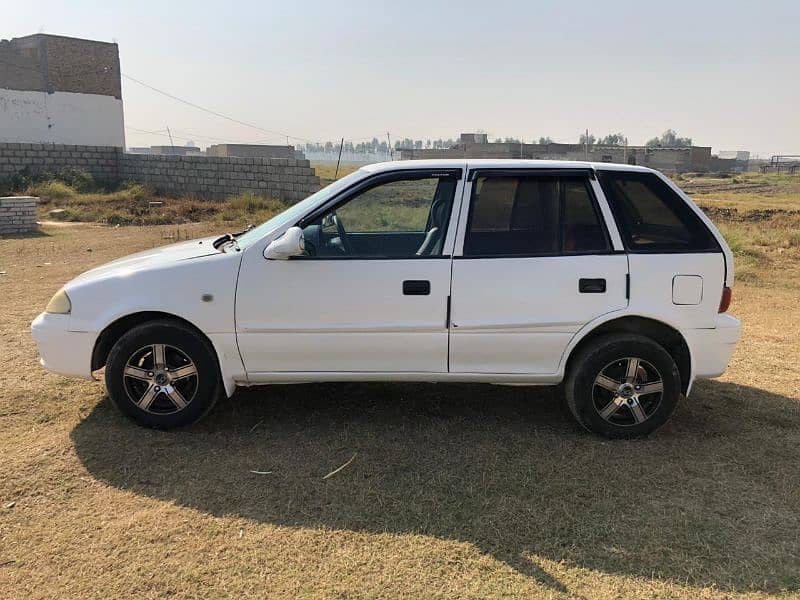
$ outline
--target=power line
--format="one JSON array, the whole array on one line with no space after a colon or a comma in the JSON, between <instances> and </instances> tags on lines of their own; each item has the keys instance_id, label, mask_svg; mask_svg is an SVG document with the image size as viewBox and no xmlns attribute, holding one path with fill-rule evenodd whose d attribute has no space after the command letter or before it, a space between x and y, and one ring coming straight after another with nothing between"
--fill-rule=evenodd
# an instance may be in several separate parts
<instances>
[{"instance_id":1,"label":"power line","mask_svg":"<svg viewBox=\"0 0 800 600\"><path fill-rule=\"evenodd\" d=\"M197 109L241 125L256 129L272 135L276 135L306 142L313 142L309 139L290 135L284 132L267 129L255 124L246 122L200 105L162 90L126 74L122 73L122 77L158 93L177 101Z\"/></svg>"}]
</instances>

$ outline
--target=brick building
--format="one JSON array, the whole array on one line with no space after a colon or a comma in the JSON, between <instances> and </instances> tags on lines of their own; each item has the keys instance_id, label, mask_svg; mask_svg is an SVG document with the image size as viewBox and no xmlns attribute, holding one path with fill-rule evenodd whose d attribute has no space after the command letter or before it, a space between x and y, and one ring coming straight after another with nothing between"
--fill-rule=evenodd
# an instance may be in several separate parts
<instances>
[{"instance_id":1,"label":"brick building","mask_svg":"<svg viewBox=\"0 0 800 600\"><path fill-rule=\"evenodd\" d=\"M117 44L46 34L37 34L8 40L0 40L0 142L23 143L46 143L124 147L124 128L119 56Z\"/></svg>"}]
</instances>

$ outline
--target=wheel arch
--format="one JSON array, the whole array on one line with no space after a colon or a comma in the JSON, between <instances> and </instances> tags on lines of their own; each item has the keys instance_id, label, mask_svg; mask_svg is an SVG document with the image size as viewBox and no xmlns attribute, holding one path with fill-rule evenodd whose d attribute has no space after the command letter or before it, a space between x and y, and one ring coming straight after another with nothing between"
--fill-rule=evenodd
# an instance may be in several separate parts
<instances>
[{"instance_id":1,"label":"wheel arch","mask_svg":"<svg viewBox=\"0 0 800 600\"><path fill-rule=\"evenodd\" d=\"M104 328L96 338L91 358L91 372L96 371L104 366L112 348L122 335L134 327L149 322L162 319L177 321L190 328L201 336L210 344L216 356L216 349L211 341L205 333L193 323L186 319L175 314L159 311L139 311L118 317Z\"/></svg>"},{"instance_id":2,"label":"wheel arch","mask_svg":"<svg viewBox=\"0 0 800 600\"><path fill-rule=\"evenodd\" d=\"M692 379L692 357L690 348L685 338L678 329L656 318L636 315L626 315L606 320L593 327L580 337L574 340L567 350L563 373L567 374L572 366L571 362L580 351L600 336L611 333L631 333L648 337L660 345L671 355L677 366L681 377L681 390L685 395L689 391Z\"/></svg>"}]
</instances>

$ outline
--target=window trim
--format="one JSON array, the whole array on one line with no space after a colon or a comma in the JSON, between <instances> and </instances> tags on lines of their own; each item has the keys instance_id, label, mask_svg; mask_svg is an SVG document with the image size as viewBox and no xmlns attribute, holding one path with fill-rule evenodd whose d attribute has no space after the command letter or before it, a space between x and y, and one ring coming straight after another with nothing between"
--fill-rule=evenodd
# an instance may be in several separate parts
<instances>
[{"instance_id":1,"label":"window trim","mask_svg":"<svg viewBox=\"0 0 800 600\"><path fill-rule=\"evenodd\" d=\"M470 195L467 205L468 211L464 229L460 252L454 255L454 259L494 259L543 258L589 256L599 256L619 254L625 254L626 250L618 250L614 248L614 243L592 182L595 178L593 169L521 169L517 168L499 169L476 168L469 171ZM555 252L525 253L509 254L466 254L467 241L470 231L477 188L476 182L479 177L511 177L519 179L533 179L546 178L571 179L581 181L588 193L592 206L606 242L606 250L579 251L569 252L563 250L563 232L559 230L559 243L562 249ZM559 210L563 211L565 207L561 197L561 205Z\"/></svg>"},{"instance_id":2,"label":"window trim","mask_svg":"<svg viewBox=\"0 0 800 600\"><path fill-rule=\"evenodd\" d=\"M598 185L601 189L608 205L625 251L629 254L703 254L724 253L721 245L717 237L700 216L673 187L657 173L653 172L615 169L602 169L598 170ZM606 188L601 184L601 179L604 174L620 176L631 176L654 179L664 186L669 192L679 199L686 211L707 234L716 247L712 248L700 249L695 247L673 248L648 248L631 246L629 242L630 234L624 226L624 220L621 215L621 209L607 192ZM677 215L675 216L685 225Z\"/></svg>"},{"instance_id":3,"label":"window trim","mask_svg":"<svg viewBox=\"0 0 800 600\"><path fill-rule=\"evenodd\" d=\"M303 228L312 223L327 212L336 208L348 202L356 196L382 184L397 181L433 178L443 179L452 177L455 182L448 221L448 227L445 234L443 254L435 256L419 256L415 254L400 256L365 256L367 255L322 257L314 256L301 256L289 257L294 260L421 260L452 259L452 251L445 254L447 242L454 227L454 211L458 204L459 210L461 201L460 186L463 179L464 169L460 167L400 169L372 174L342 190L335 196L297 220L294 226ZM418 232L397 232L401 233L420 233Z\"/></svg>"}]
</instances>

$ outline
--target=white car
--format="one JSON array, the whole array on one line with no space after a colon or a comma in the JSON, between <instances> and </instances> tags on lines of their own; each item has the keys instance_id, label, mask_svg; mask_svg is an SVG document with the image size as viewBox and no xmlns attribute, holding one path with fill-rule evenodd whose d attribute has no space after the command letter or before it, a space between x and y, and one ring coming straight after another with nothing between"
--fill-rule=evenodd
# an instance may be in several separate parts
<instances>
[{"instance_id":1,"label":"white car","mask_svg":"<svg viewBox=\"0 0 800 600\"><path fill-rule=\"evenodd\" d=\"M237 386L307 382L362 381L477 382L516 385L561 385L570 411L585 429L613 438L647 434L666 422L695 379L722 375L740 334L740 321L726 314L734 276L732 253L714 225L671 180L648 168L600 163L467 159L381 163L364 167L245 233L185 242L132 255L84 273L64 286L31 326L45 369L85 379L104 366L108 394L121 410L140 424L164 429L192 423L208 412L221 393L232 394Z\"/></svg>"}]
</instances>

